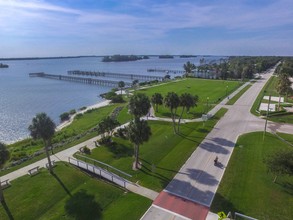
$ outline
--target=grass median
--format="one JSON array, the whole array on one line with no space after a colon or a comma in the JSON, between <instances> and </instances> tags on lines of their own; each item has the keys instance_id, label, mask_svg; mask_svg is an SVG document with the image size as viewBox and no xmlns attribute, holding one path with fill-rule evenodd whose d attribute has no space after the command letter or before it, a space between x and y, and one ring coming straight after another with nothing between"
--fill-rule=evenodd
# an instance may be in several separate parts
<instances>
[{"instance_id":1,"label":"grass median","mask_svg":"<svg viewBox=\"0 0 293 220\"><path fill-rule=\"evenodd\" d=\"M232 98L228 100L230 101L227 102L227 105L232 105L246 92L252 85L250 84L246 86Z\"/></svg>"}]
</instances>

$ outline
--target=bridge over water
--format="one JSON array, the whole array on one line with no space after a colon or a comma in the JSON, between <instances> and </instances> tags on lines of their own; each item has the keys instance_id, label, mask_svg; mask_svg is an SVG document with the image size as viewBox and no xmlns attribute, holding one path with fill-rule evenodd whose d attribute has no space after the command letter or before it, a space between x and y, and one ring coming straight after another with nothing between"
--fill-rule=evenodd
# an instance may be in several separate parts
<instances>
[{"instance_id":1,"label":"bridge over water","mask_svg":"<svg viewBox=\"0 0 293 220\"><path fill-rule=\"evenodd\" d=\"M73 82L83 83L88 84L105 86L118 87L118 81L109 80L95 79L84 77L79 77L62 75L48 74L47 74L43 72L40 72L36 73L29 73L29 76L32 77L39 77L52 79L59 80L63 80ZM133 84L129 82L125 82L125 86L127 87L129 87Z\"/></svg>"}]
</instances>

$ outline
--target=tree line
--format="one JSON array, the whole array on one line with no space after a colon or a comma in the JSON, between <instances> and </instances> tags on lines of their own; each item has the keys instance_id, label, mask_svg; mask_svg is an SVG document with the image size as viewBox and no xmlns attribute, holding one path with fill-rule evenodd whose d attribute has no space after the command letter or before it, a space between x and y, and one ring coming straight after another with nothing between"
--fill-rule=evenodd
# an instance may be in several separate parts
<instances>
[{"instance_id":1,"label":"tree line","mask_svg":"<svg viewBox=\"0 0 293 220\"><path fill-rule=\"evenodd\" d=\"M225 80L228 79L251 79L255 73L260 73L272 67L278 63L283 57L270 56L266 57L256 57L236 56L232 56L227 59L220 59L219 63L215 62L207 64L204 59L199 60L201 65L197 66L189 61L183 66L183 67L186 72L186 76L192 76L192 72L201 72L206 74L213 73L217 78Z\"/></svg>"}]
</instances>

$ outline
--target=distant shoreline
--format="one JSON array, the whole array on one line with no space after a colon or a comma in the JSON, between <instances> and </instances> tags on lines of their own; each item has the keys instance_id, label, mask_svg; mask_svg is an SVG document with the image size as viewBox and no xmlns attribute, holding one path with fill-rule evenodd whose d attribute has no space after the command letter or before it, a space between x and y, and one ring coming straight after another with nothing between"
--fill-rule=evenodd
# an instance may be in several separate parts
<instances>
[{"instance_id":1,"label":"distant shoreline","mask_svg":"<svg viewBox=\"0 0 293 220\"><path fill-rule=\"evenodd\" d=\"M104 57L102 56L98 56L93 55L89 56L68 56L52 57L32 57L16 58L0 58L0 60L8 61L11 60L36 60L51 59L64 59L77 58L81 58L96 57Z\"/></svg>"}]
</instances>

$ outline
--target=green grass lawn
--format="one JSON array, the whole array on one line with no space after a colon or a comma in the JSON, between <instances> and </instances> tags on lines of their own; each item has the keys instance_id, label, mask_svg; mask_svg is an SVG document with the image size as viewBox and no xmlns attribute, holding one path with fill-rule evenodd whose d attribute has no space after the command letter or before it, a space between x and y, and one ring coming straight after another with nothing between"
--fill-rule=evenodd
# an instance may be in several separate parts
<instances>
[{"instance_id":1,"label":"green grass lawn","mask_svg":"<svg viewBox=\"0 0 293 220\"><path fill-rule=\"evenodd\" d=\"M203 123L189 123L181 125L180 135L175 135L173 131L172 123L157 121L150 121L148 122L151 127L152 135L149 141L141 146L140 147L140 160L142 163L142 169L138 171L132 171L133 156L133 146L129 141L118 138L114 138L116 145L112 147L101 146L93 150L91 155L88 157L101 161L132 175L131 181L138 181L142 185L158 191L162 190L169 182L195 149L214 126L218 120L227 110L222 108L213 119L207 121L203 127Z\"/></svg>"},{"instance_id":2,"label":"green grass lawn","mask_svg":"<svg viewBox=\"0 0 293 220\"><path fill-rule=\"evenodd\" d=\"M7 212L16 220L47 219L76 219L69 215L65 208L68 199L74 204L69 206L68 210L77 214L85 213L84 219L92 219L101 210L101 219L110 220L117 219L131 219L135 220L140 218L152 202L148 199L123 190L117 187L91 177L75 168L63 163L58 163L55 169L56 176L50 175L48 171L44 169L41 170L41 173L33 177L25 176L12 181L12 186L4 190L5 197L7 206L0 205L0 219L3 220L9 219ZM87 204L86 208L82 204ZM93 201L89 200L93 197ZM76 209L74 205L78 207Z\"/></svg>"},{"instance_id":3,"label":"green grass lawn","mask_svg":"<svg viewBox=\"0 0 293 220\"><path fill-rule=\"evenodd\" d=\"M190 110L189 114L184 113L182 118L187 118L191 119L194 118L198 118L209 109L213 108L213 106L221 101L225 97L242 85L242 83L234 81L215 80L211 80L194 78L188 78L184 80L171 82L163 85L144 89L138 90L139 93L144 93L150 97L155 93L160 93L164 96L169 92L174 91L179 95L183 93L189 93L193 95L198 95L199 99L198 106ZM170 112L167 108L163 106L159 106L159 111L155 114L159 117L170 117ZM177 114L181 114L181 108L178 108Z\"/></svg>"},{"instance_id":4,"label":"green grass lawn","mask_svg":"<svg viewBox=\"0 0 293 220\"><path fill-rule=\"evenodd\" d=\"M232 98L228 100L230 101L227 102L227 105L232 105L246 92L252 85L250 84L246 86Z\"/></svg>"},{"instance_id":5,"label":"green grass lawn","mask_svg":"<svg viewBox=\"0 0 293 220\"><path fill-rule=\"evenodd\" d=\"M251 109L251 113L257 116L261 116L260 115L258 112L259 107L261 103L268 103L268 100L264 100L263 97L266 96L272 95L273 96L279 97L279 95L275 89L277 81L277 77L276 76L272 76L261 91L258 96ZM281 115L270 115L268 119L268 120L276 122L293 124L293 114L289 112ZM286 101L291 102L292 102L292 100L288 98ZM278 102L271 101L271 103L273 103L277 104Z\"/></svg>"},{"instance_id":6,"label":"green grass lawn","mask_svg":"<svg viewBox=\"0 0 293 220\"><path fill-rule=\"evenodd\" d=\"M126 112L128 112L127 103L123 103L121 104L114 104L97 109L92 110L83 114L82 116L75 118L71 124L60 131L56 133L53 139L53 143L62 142L66 139L83 133L84 135L76 140L73 140L69 143L65 143L60 147L54 150L55 153L80 143L94 137L99 133L93 132L88 133L86 132L95 127L102 119L109 115L118 107L123 107L116 119L122 124L130 120L130 115ZM43 142L40 140L35 141L29 138L7 146L11 153L11 160L17 160L23 157L31 155L35 152L39 150L43 149ZM40 155L13 167L8 170L2 171L0 175L1 176L20 168L36 161L45 157L44 153Z\"/></svg>"},{"instance_id":7,"label":"green grass lawn","mask_svg":"<svg viewBox=\"0 0 293 220\"><path fill-rule=\"evenodd\" d=\"M211 209L213 212L224 211L240 212L258 219L280 219L289 220L293 219L293 196L293 177L278 177L276 183L273 183L274 176L268 172L265 164L263 161L266 156L282 149L293 148L280 140L275 136L269 133L268 132L263 142L263 132L257 132L240 136L238 140L224 176L221 182L213 202Z\"/></svg>"}]
</instances>

